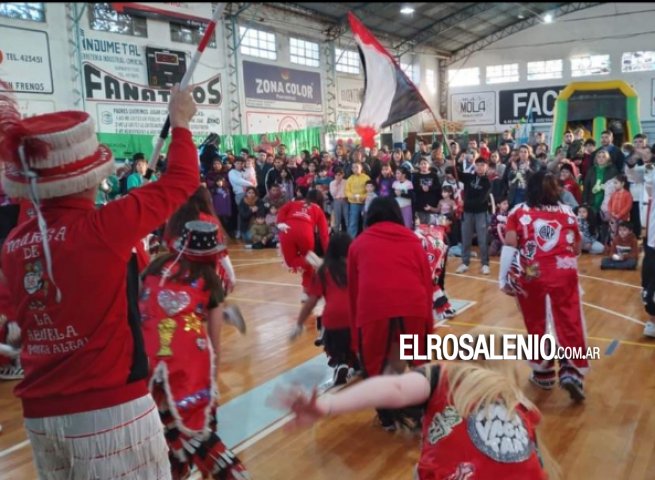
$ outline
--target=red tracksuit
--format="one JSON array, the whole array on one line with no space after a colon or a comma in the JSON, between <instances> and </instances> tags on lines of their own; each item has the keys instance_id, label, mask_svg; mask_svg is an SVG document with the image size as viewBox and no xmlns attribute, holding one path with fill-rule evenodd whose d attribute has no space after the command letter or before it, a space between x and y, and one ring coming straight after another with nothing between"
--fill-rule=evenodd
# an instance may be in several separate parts
<instances>
[{"instance_id":1,"label":"red tracksuit","mask_svg":"<svg viewBox=\"0 0 655 480\"><path fill-rule=\"evenodd\" d=\"M369 227L352 242L348 256L348 285L353 326L353 345L359 353L367 377L382 374L393 343L399 343L399 334L415 334L423 337L433 331L432 303L433 285L430 267L420 241L412 231L402 225L390 222L380 222ZM418 353L425 354L425 343L420 341Z\"/></svg>"},{"instance_id":2,"label":"red tracksuit","mask_svg":"<svg viewBox=\"0 0 655 480\"><path fill-rule=\"evenodd\" d=\"M433 284L433 289L432 298L434 311L438 314L443 314L447 309L452 308L450 303L439 283L439 279L443 272L448 247L445 242L445 227L433 225L420 225L415 232L426 252L431 271Z\"/></svg>"},{"instance_id":3,"label":"red tracksuit","mask_svg":"<svg viewBox=\"0 0 655 480\"><path fill-rule=\"evenodd\" d=\"M448 397L449 384L445 375L446 369L438 364L415 370L431 380L431 392L423 419L422 442L421 452L417 467L418 480L546 480L547 476L541 465L536 438L536 426L540 420L540 414L520 406L516 409L517 417L510 417L507 409L499 405L493 407L493 422L489 421L484 409L478 414L463 419L450 403Z\"/></svg>"},{"instance_id":4,"label":"red tracksuit","mask_svg":"<svg viewBox=\"0 0 655 480\"><path fill-rule=\"evenodd\" d=\"M48 274L37 221L34 217L13 229L2 249L2 265L17 313L17 322L23 331L21 360L25 376L15 389L15 394L22 400L25 418L34 418L64 415L112 407L141 397L149 393L145 381L147 365L138 325L129 323L126 289L128 264L132 249L144 236L158 227L199 187L197 152L189 130L174 127L169 152L169 168L159 181L150 183L99 209L95 207L94 200L77 195L42 201L42 211L47 223L54 278L62 294L62 303L55 302L56 291Z\"/></svg>"},{"instance_id":5,"label":"red tracksuit","mask_svg":"<svg viewBox=\"0 0 655 480\"><path fill-rule=\"evenodd\" d=\"M508 214L507 231L517 232L520 257L520 270L518 302L529 334L544 335L547 329L548 311L552 313L553 332L559 345L563 347L586 347L586 335L579 290L577 263L577 246L581 238L576 217L570 207L563 205L532 208L520 203ZM569 361L581 375L588 369L588 360L575 359ZM544 362L536 362L532 364L534 371L550 371L554 365Z\"/></svg>"},{"instance_id":6,"label":"red tracksuit","mask_svg":"<svg viewBox=\"0 0 655 480\"><path fill-rule=\"evenodd\" d=\"M309 251L313 251L315 247L315 232L318 228L318 235L324 252L326 250L329 238L327 221L324 212L318 205L301 200L286 203L279 211L277 217L278 223L285 223L291 228L285 233L280 231L280 248L286 264L293 272L302 272L302 282L303 290L308 291L315 270L306 262L305 257Z\"/></svg>"}]
</instances>

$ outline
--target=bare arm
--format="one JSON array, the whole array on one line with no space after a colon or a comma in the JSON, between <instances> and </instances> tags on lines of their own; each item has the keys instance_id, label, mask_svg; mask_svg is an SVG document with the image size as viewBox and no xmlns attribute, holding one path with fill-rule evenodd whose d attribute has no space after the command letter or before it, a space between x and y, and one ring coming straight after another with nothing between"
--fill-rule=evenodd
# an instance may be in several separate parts
<instances>
[{"instance_id":1,"label":"bare arm","mask_svg":"<svg viewBox=\"0 0 655 480\"><path fill-rule=\"evenodd\" d=\"M380 376L368 379L333 395L328 395L318 399L315 389L311 397L298 389L293 389L275 392L272 403L281 408L289 409L295 416L292 426L309 426L325 416L348 413L371 408L401 408L406 406L422 404L427 401L430 395L430 384L426 377L415 371L400 375Z\"/></svg>"},{"instance_id":2,"label":"bare arm","mask_svg":"<svg viewBox=\"0 0 655 480\"><path fill-rule=\"evenodd\" d=\"M221 307L217 307L209 310L208 321L208 334L214 354L215 360L215 368L218 368L220 356L219 354L220 350L220 345L221 331L223 323L223 311Z\"/></svg>"}]
</instances>

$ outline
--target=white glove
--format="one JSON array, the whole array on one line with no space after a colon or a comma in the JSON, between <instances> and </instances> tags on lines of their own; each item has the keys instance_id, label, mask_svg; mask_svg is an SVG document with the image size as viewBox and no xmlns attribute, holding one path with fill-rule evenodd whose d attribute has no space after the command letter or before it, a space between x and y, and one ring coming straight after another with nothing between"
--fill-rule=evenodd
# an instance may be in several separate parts
<instances>
[{"instance_id":1,"label":"white glove","mask_svg":"<svg viewBox=\"0 0 655 480\"><path fill-rule=\"evenodd\" d=\"M20 345L21 335L21 330L16 322L9 322L7 325L7 335L6 339L7 343L13 346L17 346Z\"/></svg>"},{"instance_id":2,"label":"white glove","mask_svg":"<svg viewBox=\"0 0 655 480\"><path fill-rule=\"evenodd\" d=\"M228 277L230 285L230 291L233 290L236 285L236 277L234 269L228 254L224 256L224 257L220 259L221 266L223 267Z\"/></svg>"},{"instance_id":3,"label":"white glove","mask_svg":"<svg viewBox=\"0 0 655 480\"><path fill-rule=\"evenodd\" d=\"M278 223L277 226L278 230L284 233L287 233L290 229L291 228L288 224L284 223Z\"/></svg>"},{"instance_id":4,"label":"white glove","mask_svg":"<svg viewBox=\"0 0 655 480\"><path fill-rule=\"evenodd\" d=\"M516 248L510 246L504 245L501 251L500 263L499 276L499 284L501 290L507 285L507 278L516 254L519 252Z\"/></svg>"}]
</instances>

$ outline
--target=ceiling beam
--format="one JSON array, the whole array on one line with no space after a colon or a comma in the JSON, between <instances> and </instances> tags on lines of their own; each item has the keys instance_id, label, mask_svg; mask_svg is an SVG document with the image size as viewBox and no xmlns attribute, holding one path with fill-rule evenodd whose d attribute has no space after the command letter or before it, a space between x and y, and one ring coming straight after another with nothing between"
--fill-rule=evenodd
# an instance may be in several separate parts
<instances>
[{"instance_id":1,"label":"ceiling beam","mask_svg":"<svg viewBox=\"0 0 655 480\"><path fill-rule=\"evenodd\" d=\"M564 4L554 10L545 11L540 15L536 15L511 25L490 35L463 47L457 50L450 59L446 60L446 65L450 65L474 53L483 49L489 45L516 33L542 23L542 15L549 12L555 18L581 10L599 5L603 2L573 2Z\"/></svg>"},{"instance_id":2,"label":"ceiling beam","mask_svg":"<svg viewBox=\"0 0 655 480\"><path fill-rule=\"evenodd\" d=\"M443 18L437 20L431 24L417 32L412 39L406 39L394 48L399 49L405 45L412 45L406 51L410 50L424 43L434 37L456 26L464 20L470 19L471 17L489 10L489 4L481 3L474 3L474 4L459 10L452 14Z\"/></svg>"}]
</instances>

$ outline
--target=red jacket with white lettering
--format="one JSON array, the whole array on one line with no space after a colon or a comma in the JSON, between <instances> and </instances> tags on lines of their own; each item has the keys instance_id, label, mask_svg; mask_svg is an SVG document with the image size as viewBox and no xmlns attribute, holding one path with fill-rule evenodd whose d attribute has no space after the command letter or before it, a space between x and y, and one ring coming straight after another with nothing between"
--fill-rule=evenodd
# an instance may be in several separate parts
<instances>
[{"instance_id":1,"label":"red jacket with white lettering","mask_svg":"<svg viewBox=\"0 0 655 480\"><path fill-rule=\"evenodd\" d=\"M128 195L99 209L95 208L94 199L72 196L43 201L43 211L48 227L54 279L62 294L61 304L55 301L56 289L47 272L36 219L32 219L14 229L3 246L2 264L17 310L17 320L22 330L22 360L25 376L15 389L15 394L22 399L25 417L30 418L70 414L111 407L148 394L146 383L147 363L138 319L129 318L126 289L127 265L134 245L164 222L199 186L197 153L189 130L177 128L172 131L173 140L169 149L169 167L160 180L131 191Z\"/></svg>"}]
</instances>

